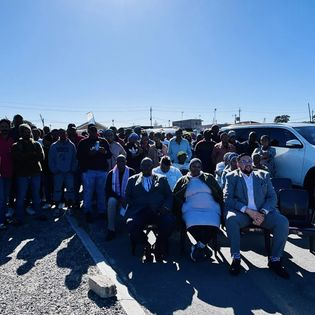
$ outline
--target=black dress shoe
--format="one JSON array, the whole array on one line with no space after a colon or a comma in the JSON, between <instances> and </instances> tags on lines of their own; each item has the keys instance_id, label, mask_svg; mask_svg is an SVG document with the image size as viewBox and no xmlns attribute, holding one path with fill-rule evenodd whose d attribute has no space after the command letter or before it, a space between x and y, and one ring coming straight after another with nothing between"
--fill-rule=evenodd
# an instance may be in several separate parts
<instances>
[{"instance_id":1,"label":"black dress shoe","mask_svg":"<svg viewBox=\"0 0 315 315\"><path fill-rule=\"evenodd\" d=\"M116 235L115 231L109 230L108 229L105 239L105 241L110 241L114 239Z\"/></svg>"},{"instance_id":2,"label":"black dress shoe","mask_svg":"<svg viewBox=\"0 0 315 315\"><path fill-rule=\"evenodd\" d=\"M230 274L234 275L234 276L238 275L241 271L241 260L239 259L233 259L233 260L230 266L229 270Z\"/></svg>"},{"instance_id":3,"label":"black dress shoe","mask_svg":"<svg viewBox=\"0 0 315 315\"><path fill-rule=\"evenodd\" d=\"M142 258L142 262L144 263L148 263L153 262L153 252L151 246L152 245L146 245L144 248L144 252Z\"/></svg>"},{"instance_id":4,"label":"black dress shoe","mask_svg":"<svg viewBox=\"0 0 315 315\"><path fill-rule=\"evenodd\" d=\"M287 279L289 279L289 274L281 264L281 262L279 261L274 261L276 262L269 261L268 265L269 269L275 273L282 278Z\"/></svg>"}]
</instances>

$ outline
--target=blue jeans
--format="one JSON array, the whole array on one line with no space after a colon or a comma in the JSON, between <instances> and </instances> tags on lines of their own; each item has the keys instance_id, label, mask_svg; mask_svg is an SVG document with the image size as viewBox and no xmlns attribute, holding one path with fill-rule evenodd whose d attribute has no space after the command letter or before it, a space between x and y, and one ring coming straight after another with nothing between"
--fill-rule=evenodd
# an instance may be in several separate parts
<instances>
[{"instance_id":1,"label":"blue jeans","mask_svg":"<svg viewBox=\"0 0 315 315\"><path fill-rule=\"evenodd\" d=\"M40 193L41 175L33 175L35 176L23 177L17 177L17 189L16 212L16 218L19 220L23 221L25 213L24 212L24 200L27 194L27 193L29 186L30 186L32 194L32 207L35 211L36 216L37 215L41 214L41 208L40 204L41 200L40 197Z\"/></svg>"},{"instance_id":2,"label":"blue jeans","mask_svg":"<svg viewBox=\"0 0 315 315\"><path fill-rule=\"evenodd\" d=\"M47 203L51 204L52 203L53 185L53 176L50 174L43 174L42 177L42 184L45 197Z\"/></svg>"},{"instance_id":3,"label":"blue jeans","mask_svg":"<svg viewBox=\"0 0 315 315\"><path fill-rule=\"evenodd\" d=\"M0 177L0 224L3 224L5 221L5 216L7 209L7 204L9 200L11 184L11 180L10 178Z\"/></svg>"},{"instance_id":4,"label":"blue jeans","mask_svg":"<svg viewBox=\"0 0 315 315\"><path fill-rule=\"evenodd\" d=\"M106 209L105 200L105 186L106 182L107 172L103 171L93 170L88 170L82 173L83 188L84 210L86 213L92 211L92 202L94 191L96 192L97 204L97 208L99 213L105 213Z\"/></svg>"},{"instance_id":5,"label":"blue jeans","mask_svg":"<svg viewBox=\"0 0 315 315\"><path fill-rule=\"evenodd\" d=\"M72 173L61 173L57 174L54 174L54 189L53 198L55 202L60 202L62 198L64 185L66 189L65 196L65 200L70 201L74 201L74 178Z\"/></svg>"}]
</instances>

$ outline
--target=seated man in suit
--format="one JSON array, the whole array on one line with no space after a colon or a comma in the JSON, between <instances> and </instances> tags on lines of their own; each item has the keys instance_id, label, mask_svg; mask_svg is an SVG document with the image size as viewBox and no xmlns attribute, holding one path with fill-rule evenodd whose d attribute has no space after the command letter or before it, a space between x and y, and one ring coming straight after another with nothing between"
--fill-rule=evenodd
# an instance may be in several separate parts
<instances>
[{"instance_id":1,"label":"seated man in suit","mask_svg":"<svg viewBox=\"0 0 315 315\"><path fill-rule=\"evenodd\" d=\"M156 260L163 260L166 253L167 241L175 225L175 218L171 212L172 206L172 194L166 177L152 173L153 165L153 161L149 158L145 158L141 161L140 168L141 172L129 178L126 190L125 199L127 204L126 221L131 240L137 243L146 243L147 238L143 231L144 227L148 224L153 224L157 225L158 233L157 239L155 245L155 256ZM151 253L148 246L145 246L144 255L144 260L151 261Z\"/></svg>"},{"instance_id":2,"label":"seated man in suit","mask_svg":"<svg viewBox=\"0 0 315 315\"><path fill-rule=\"evenodd\" d=\"M248 154L244 153L237 158L238 169L230 173L226 177L226 183L224 189L224 196L226 216L226 226L227 232L231 245L231 253L233 261L230 267L230 273L234 275L239 274L241 270L240 259L240 229L252 224L272 230L273 238L271 252L271 256L268 263L269 268L282 278L289 278L289 275L282 265L280 259L283 253L288 234L288 222L287 218L280 214L276 208L277 198L268 173L261 170L253 170L252 159Z\"/></svg>"}]
</instances>

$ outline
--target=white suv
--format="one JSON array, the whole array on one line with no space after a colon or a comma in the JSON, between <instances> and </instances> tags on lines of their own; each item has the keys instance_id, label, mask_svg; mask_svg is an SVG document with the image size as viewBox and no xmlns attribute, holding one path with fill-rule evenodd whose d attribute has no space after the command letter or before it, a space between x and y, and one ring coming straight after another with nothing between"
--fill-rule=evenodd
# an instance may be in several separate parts
<instances>
[{"instance_id":1,"label":"white suv","mask_svg":"<svg viewBox=\"0 0 315 315\"><path fill-rule=\"evenodd\" d=\"M262 135L269 135L271 146L276 149L275 163L276 175L278 177L286 177L292 180L293 185L304 187L308 189L314 189L315 185L315 124L305 123L299 123L277 124L271 124L231 125L220 130L223 131L227 131L234 130L236 134L236 139L242 142L247 140L248 136L251 131L255 131L257 135L257 140L259 140Z\"/></svg>"}]
</instances>

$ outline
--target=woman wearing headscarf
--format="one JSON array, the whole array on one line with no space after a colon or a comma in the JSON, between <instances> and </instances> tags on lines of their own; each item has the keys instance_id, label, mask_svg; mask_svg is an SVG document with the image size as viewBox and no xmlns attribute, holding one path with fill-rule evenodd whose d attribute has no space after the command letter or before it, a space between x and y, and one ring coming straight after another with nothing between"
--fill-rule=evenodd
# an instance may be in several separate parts
<instances>
[{"instance_id":1,"label":"woman wearing headscarf","mask_svg":"<svg viewBox=\"0 0 315 315\"><path fill-rule=\"evenodd\" d=\"M174 189L174 208L177 214L180 215L185 224L187 232L192 236L193 240L191 239L193 244L191 248L191 258L194 262L211 256L211 250L207 245L214 236L218 233L221 221L221 217L223 206L223 195L220 187L212 175L201 171L202 164L200 159L195 158L191 160L189 167L189 173L179 179Z\"/></svg>"}]
</instances>

